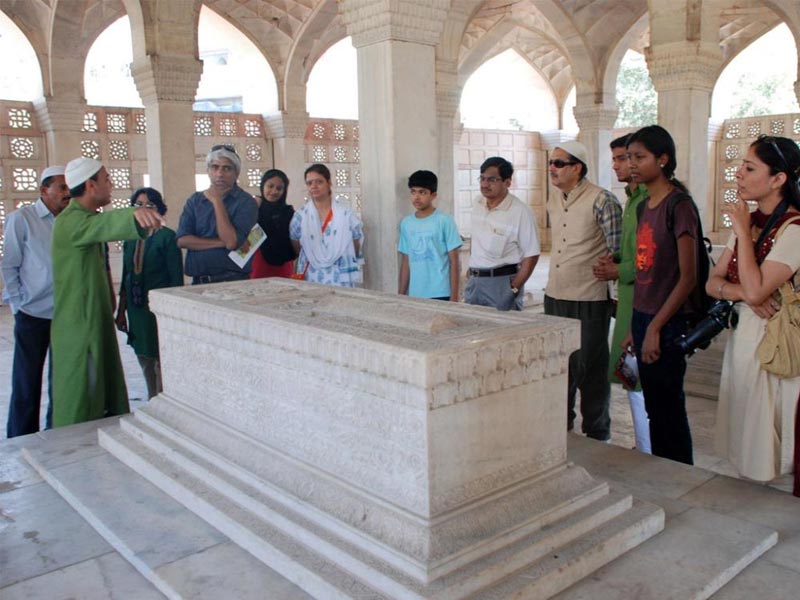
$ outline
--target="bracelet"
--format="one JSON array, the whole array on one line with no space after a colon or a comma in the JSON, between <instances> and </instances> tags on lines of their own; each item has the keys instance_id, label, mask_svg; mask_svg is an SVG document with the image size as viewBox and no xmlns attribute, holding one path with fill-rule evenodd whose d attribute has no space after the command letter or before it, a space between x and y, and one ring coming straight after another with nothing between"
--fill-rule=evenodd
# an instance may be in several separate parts
<instances>
[{"instance_id":1,"label":"bracelet","mask_svg":"<svg viewBox=\"0 0 800 600\"><path fill-rule=\"evenodd\" d=\"M718 291L718 295L720 300L724 300L724 297L723 292L724 288L727 283L728 282L724 282L719 286Z\"/></svg>"}]
</instances>

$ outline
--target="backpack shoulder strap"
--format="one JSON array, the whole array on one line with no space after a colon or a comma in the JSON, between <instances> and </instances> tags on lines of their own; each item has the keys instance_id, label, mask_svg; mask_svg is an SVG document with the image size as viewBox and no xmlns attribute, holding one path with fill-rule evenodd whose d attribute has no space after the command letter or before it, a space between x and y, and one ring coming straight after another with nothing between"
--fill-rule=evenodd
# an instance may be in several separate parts
<instances>
[{"instance_id":1,"label":"backpack shoulder strap","mask_svg":"<svg viewBox=\"0 0 800 600\"><path fill-rule=\"evenodd\" d=\"M690 201L696 213L697 209L690 195L684 192L680 192L671 198L667 207L667 227L671 233L674 229L674 215L676 206L681 202L686 200ZM699 212L698 217L699 219Z\"/></svg>"}]
</instances>

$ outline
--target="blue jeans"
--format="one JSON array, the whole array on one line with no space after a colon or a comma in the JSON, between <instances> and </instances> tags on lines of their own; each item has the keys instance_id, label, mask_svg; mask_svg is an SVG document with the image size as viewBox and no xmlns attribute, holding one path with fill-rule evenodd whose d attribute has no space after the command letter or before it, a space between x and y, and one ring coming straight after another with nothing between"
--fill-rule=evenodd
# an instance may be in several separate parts
<instances>
[{"instance_id":1,"label":"blue jeans","mask_svg":"<svg viewBox=\"0 0 800 600\"><path fill-rule=\"evenodd\" d=\"M12 390L7 425L7 438L39 432L41 398L43 371L50 344L50 330L51 320L30 316L21 311L16 312L14 333L15 343L12 376ZM46 428L52 428L52 357L48 377L50 382L48 389L49 401L46 419Z\"/></svg>"},{"instance_id":2,"label":"blue jeans","mask_svg":"<svg viewBox=\"0 0 800 600\"><path fill-rule=\"evenodd\" d=\"M687 331L686 319L678 315L669 320L660 331L660 357L655 363L647 364L642 362L641 349L647 329L654 316L633 310L632 331L645 403L650 422L651 454L688 464L693 464L691 432L686 411L683 384L686 367L685 355L676 344L677 339Z\"/></svg>"}]
</instances>

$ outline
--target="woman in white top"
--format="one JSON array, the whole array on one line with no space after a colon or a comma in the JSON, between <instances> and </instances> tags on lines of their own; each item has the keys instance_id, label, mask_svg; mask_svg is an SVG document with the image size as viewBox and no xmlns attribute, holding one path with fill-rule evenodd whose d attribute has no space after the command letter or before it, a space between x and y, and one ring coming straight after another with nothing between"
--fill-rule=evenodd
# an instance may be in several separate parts
<instances>
[{"instance_id":1,"label":"woman in white top","mask_svg":"<svg viewBox=\"0 0 800 600\"><path fill-rule=\"evenodd\" d=\"M766 322L781 307L775 292L783 283L795 277L800 264L800 150L791 139L761 136L750 147L737 172L738 199L723 209L731 217L733 233L720 259L711 272L706 291L715 298L734 302L738 320L726 347L717 413L716 446L718 452L730 460L743 477L766 482L793 469L796 413L800 391L800 377L780 378L765 371L756 357L756 350L764 334ZM791 222L776 240L777 229L787 221ZM747 201L757 203L757 210L750 214ZM756 243L763 229L769 231Z\"/></svg>"},{"instance_id":2,"label":"woman in white top","mask_svg":"<svg viewBox=\"0 0 800 600\"><path fill-rule=\"evenodd\" d=\"M298 278L317 283L347 287L354 287L361 282L360 253L363 234L361 221L351 208L332 198L330 171L324 164L314 164L306 169L304 176L310 199L300 210L295 213L290 224L290 237L295 250L299 255L297 266Z\"/></svg>"}]
</instances>

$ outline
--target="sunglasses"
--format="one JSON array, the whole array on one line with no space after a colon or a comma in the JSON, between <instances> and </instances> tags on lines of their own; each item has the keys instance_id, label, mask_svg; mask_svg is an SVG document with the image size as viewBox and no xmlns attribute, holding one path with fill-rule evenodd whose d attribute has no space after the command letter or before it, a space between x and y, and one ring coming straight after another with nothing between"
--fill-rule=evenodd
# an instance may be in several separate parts
<instances>
[{"instance_id":1,"label":"sunglasses","mask_svg":"<svg viewBox=\"0 0 800 600\"><path fill-rule=\"evenodd\" d=\"M771 136L768 136L762 133L757 139L762 142L769 144L774 150L783 164L787 173L791 172L788 162L785 157L783 153L780 149L775 138Z\"/></svg>"},{"instance_id":2,"label":"sunglasses","mask_svg":"<svg viewBox=\"0 0 800 600\"><path fill-rule=\"evenodd\" d=\"M558 169L564 168L565 166L578 164L573 161L566 161L559 159L552 159L548 161L549 165L557 168Z\"/></svg>"},{"instance_id":3,"label":"sunglasses","mask_svg":"<svg viewBox=\"0 0 800 600\"><path fill-rule=\"evenodd\" d=\"M234 146L229 144L216 144L211 147L212 152L220 150L224 150L237 154L237 152Z\"/></svg>"}]
</instances>

